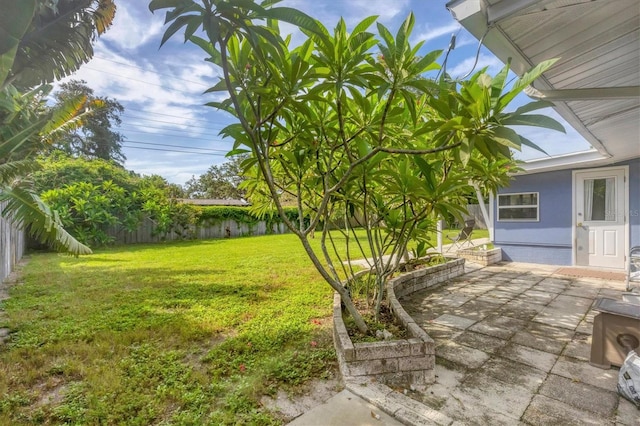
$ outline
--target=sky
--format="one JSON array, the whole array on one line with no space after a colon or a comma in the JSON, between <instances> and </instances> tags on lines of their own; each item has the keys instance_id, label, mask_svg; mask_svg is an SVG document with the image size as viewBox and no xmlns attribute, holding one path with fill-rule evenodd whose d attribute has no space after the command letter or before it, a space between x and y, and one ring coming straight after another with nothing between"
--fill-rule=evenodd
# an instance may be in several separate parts
<instances>
[{"instance_id":1,"label":"sky","mask_svg":"<svg viewBox=\"0 0 640 426\"><path fill-rule=\"evenodd\" d=\"M184 42L180 32L159 48L164 30L164 9L153 14L148 9L148 1L132 0L116 0L117 10L114 24L94 45L95 56L71 76L63 80L78 79L85 80L96 96L113 98L123 105L122 125L113 129L124 135L123 152L126 157L125 168L144 175L159 174L172 183L183 184L192 177L202 175L210 166L226 162L225 155L233 141L219 137L219 130L233 121L233 117L203 104L225 98L220 94L204 94L205 90L219 82L219 73L215 66L203 60L207 56L197 46ZM278 5L297 8L319 20L331 31L342 16L350 29L367 16L378 15L378 20L394 33L410 12L414 13L416 20L411 42L425 41L421 53L448 48L452 34L456 34L455 48L449 55L447 70L454 77L464 76L472 70L478 48L478 41L459 25L445 8L446 0L284 0ZM565 123L567 134L549 130L519 127L518 131L553 156L591 148L578 133ZM476 70L487 66L491 74L497 73L504 65L486 49L480 48ZM516 156L524 160L546 156L538 151L526 150ZM513 109L529 100L523 95L515 99ZM563 121L551 108L542 112ZM293 31L291 26L281 25L282 32Z\"/></svg>"}]
</instances>

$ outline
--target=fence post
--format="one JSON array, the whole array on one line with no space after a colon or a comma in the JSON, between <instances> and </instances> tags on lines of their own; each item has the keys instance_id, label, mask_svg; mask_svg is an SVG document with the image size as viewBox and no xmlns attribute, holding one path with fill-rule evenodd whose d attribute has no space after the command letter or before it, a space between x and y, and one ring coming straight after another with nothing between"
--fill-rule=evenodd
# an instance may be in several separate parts
<instances>
[{"instance_id":1,"label":"fence post","mask_svg":"<svg viewBox=\"0 0 640 426\"><path fill-rule=\"evenodd\" d=\"M24 231L19 229L8 219L0 215L0 284L12 272L16 263L20 261L24 253L25 245L25 235ZM6 202L0 204L0 212L5 208Z\"/></svg>"}]
</instances>

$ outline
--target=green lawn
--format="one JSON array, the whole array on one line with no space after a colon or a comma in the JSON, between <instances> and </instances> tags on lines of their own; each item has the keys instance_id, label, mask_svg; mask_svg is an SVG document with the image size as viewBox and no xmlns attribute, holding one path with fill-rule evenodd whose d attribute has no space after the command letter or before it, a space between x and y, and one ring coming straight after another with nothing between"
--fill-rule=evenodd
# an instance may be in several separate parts
<instances>
[{"instance_id":1,"label":"green lawn","mask_svg":"<svg viewBox=\"0 0 640 426\"><path fill-rule=\"evenodd\" d=\"M279 388L292 391L304 381L329 375L336 369L330 331L331 289L318 276L294 236L285 235L113 248L79 259L52 254L34 254L24 272L24 285L13 286L10 299L3 303L9 317L0 324L13 329L10 345L0 351L0 424L66 423L73 424L280 424L279 419L258 404L260 395L273 393Z\"/></svg>"},{"instance_id":2,"label":"green lawn","mask_svg":"<svg viewBox=\"0 0 640 426\"><path fill-rule=\"evenodd\" d=\"M2 303L7 315L0 317L0 326L12 329L11 342L0 350L0 424L252 424L265 425L282 423L275 413L271 413L258 402L263 394L273 395L279 389L294 393L306 380L331 376L336 370L330 330L332 292L312 266L293 234L112 248L79 259L55 254L33 254L23 272L24 284L13 286L8 300Z\"/></svg>"}]
</instances>

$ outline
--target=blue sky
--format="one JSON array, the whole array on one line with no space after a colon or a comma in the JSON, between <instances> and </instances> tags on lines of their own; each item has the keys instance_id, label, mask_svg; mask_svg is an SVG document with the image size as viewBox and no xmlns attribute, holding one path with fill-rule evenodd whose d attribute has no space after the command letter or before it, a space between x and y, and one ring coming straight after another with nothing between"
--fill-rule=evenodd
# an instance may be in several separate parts
<instances>
[{"instance_id":1,"label":"blue sky","mask_svg":"<svg viewBox=\"0 0 640 426\"><path fill-rule=\"evenodd\" d=\"M121 126L116 129L126 137L123 151L127 158L125 167L143 174L159 174L171 182L181 184L193 176L202 175L211 165L225 162L224 154L233 141L220 139L217 132L232 120L229 115L203 105L215 99L214 95L203 95L204 90L218 82L218 72L213 65L203 60L205 55L195 46L183 43L179 34L159 49L163 28L164 12L149 13L147 1L116 0L117 12L114 25L95 43L95 57L70 78L85 80L98 96L108 96L117 100L125 107ZM457 34L456 46L448 60L447 70L454 77L465 75L472 69L478 45L477 40L459 26L446 9L444 0L284 0L280 5L298 8L324 23L331 30L342 15L350 28L366 16L379 15L379 21L394 32L411 10L416 15L416 21L412 41L425 40L424 52L447 48L452 34ZM566 124L567 134L536 129L517 129L552 155L589 149L588 144ZM476 69L487 66L493 75L503 66L501 62L485 49L481 49ZM525 151L518 156L524 160L543 156L540 152ZM518 98L514 107L527 101L526 95ZM558 119L558 115L550 109L544 112ZM292 31L291 27L283 25L282 32Z\"/></svg>"}]
</instances>

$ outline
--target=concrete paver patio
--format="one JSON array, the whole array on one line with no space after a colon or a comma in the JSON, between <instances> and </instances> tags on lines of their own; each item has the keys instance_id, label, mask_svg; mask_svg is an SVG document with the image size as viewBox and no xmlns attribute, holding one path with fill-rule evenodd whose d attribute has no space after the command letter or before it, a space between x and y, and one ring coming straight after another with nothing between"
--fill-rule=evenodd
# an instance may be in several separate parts
<instances>
[{"instance_id":1,"label":"concrete paver patio","mask_svg":"<svg viewBox=\"0 0 640 426\"><path fill-rule=\"evenodd\" d=\"M401 300L404 308L427 332L436 342L436 382L423 393L415 393L411 396L442 415L440 424L517 425L640 425L640 411L616 393L618 369L603 370L592 366L588 363L594 314L590 307L596 297L620 298L625 286L623 282L555 275L557 267L542 265L502 263L473 271L436 288L414 293Z\"/></svg>"}]
</instances>

